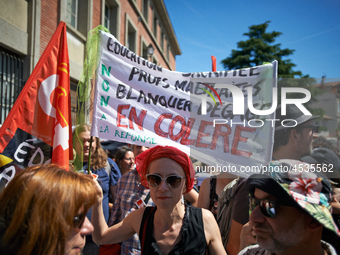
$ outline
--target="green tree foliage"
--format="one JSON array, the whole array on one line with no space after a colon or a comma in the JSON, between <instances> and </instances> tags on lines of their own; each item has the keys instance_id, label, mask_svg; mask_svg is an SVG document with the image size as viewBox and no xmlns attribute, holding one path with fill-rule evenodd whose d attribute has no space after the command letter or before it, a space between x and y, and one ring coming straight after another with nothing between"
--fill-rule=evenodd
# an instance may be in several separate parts
<instances>
[{"instance_id":1,"label":"green tree foliage","mask_svg":"<svg viewBox=\"0 0 340 255\"><path fill-rule=\"evenodd\" d=\"M312 86L316 81L308 75L303 75L301 71L296 71L292 68L296 66L288 57L292 55L295 50L286 48L282 49L279 43L275 44L275 40L283 33L275 31L269 32L266 31L269 25L270 21L266 21L265 23L257 25L253 25L249 27L249 32L243 34L244 36L248 36L248 40L238 42L237 45L238 50L232 50L231 56L224 59L221 62L224 68L228 70L239 69L261 65L267 62L278 61L278 75L279 79L278 83L278 87L302 87L308 89L311 93L311 99L306 106L313 114L323 114L319 109L310 109L309 104L316 100L316 96L324 92L314 86ZM296 93L289 95L289 98L298 98L303 95ZM279 96L279 102L281 97Z\"/></svg>"},{"instance_id":2,"label":"green tree foliage","mask_svg":"<svg viewBox=\"0 0 340 255\"><path fill-rule=\"evenodd\" d=\"M269 25L270 21L266 21L265 23L257 25L253 25L249 27L249 32L242 35L250 37L245 41L241 41L237 43L238 50L232 50L231 56L223 60L222 61L223 67L228 70L257 66L262 64L265 62L271 62L274 60L278 60L278 73L280 78L289 78L302 77L302 73L299 71L294 71L293 69L296 65L289 59L284 59L293 54L295 50L289 49L281 49L281 44L274 44L276 38L283 33L275 31L271 32L266 32Z\"/></svg>"}]
</instances>

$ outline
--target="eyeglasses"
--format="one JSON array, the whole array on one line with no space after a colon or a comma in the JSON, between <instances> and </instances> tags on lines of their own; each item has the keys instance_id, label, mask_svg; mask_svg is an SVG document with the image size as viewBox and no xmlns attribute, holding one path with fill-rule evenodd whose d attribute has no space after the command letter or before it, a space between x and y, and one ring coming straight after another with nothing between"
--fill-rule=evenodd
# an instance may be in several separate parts
<instances>
[{"instance_id":1,"label":"eyeglasses","mask_svg":"<svg viewBox=\"0 0 340 255\"><path fill-rule=\"evenodd\" d=\"M157 174L147 174L146 176L149 186L154 187L155 187L161 184L162 181L165 181L169 188L177 188L180 186L183 176L179 176L174 174L169 176L165 177L164 178Z\"/></svg>"},{"instance_id":2,"label":"eyeglasses","mask_svg":"<svg viewBox=\"0 0 340 255\"><path fill-rule=\"evenodd\" d=\"M256 199L255 197L251 196L249 198L249 206L251 211L253 211L255 209L257 205L259 205L261 213L266 217L274 218L277 214L277 208L280 207L278 206L283 204L278 201L277 201L266 199Z\"/></svg>"},{"instance_id":3,"label":"eyeglasses","mask_svg":"<svg viewBox=\"0 0 340 255\"><path fill-rule=\"evenodd\" d=\"M80 214L74 217L73 220L73 225L76 230L79 230L83 224L85 220L86 215L87 214L83 213L81 214Z\"/></svg>"},{"instance_id":4,"label":"eyeglasses","mask_svg":"<svg viewBox=\"0 0 340 255\"><path fill-rule=\"evenodd\" d=\"M312 132L314 133L318 133L319 132L319 128L321 128L317 125L304 125L306 126L301 126L301 128L311 128Z\"/></svg>"}]
</instances>

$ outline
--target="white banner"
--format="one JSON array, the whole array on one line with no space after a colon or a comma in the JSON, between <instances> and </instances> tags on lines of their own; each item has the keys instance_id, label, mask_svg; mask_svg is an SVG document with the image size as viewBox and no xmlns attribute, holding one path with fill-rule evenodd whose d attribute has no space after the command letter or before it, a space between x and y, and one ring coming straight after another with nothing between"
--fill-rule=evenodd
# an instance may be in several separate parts
<instances>
[{"instance_id":1,"label":"white banner","mask_svg":"<svg viewBox=\"0 0 340 255\"><path fill-rule=\"evenodd\" d=\"M100 31L101 38L100 61L97 71L91 135L101 138L151 147L157 145L170 145L178 148L187 153L194 158L207 164L212 172L228 171L243 176L247 176L258 170L260 166L266 164L271 158L275 122L273 113L276 105L272 107L272 100L276 98L277 62L255 67L230 71L191 73L183 73L167 70L138 56L119 43L117 39L110 34ZM206 172L206 169L195 169L199 172Z\"/></svg>"}]
</instances>

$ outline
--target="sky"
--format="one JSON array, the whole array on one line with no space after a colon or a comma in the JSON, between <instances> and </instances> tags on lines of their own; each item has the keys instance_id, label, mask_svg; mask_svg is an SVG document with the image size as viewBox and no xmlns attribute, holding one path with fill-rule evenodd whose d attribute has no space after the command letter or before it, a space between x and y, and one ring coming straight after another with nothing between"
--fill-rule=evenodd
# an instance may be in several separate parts
<instances>
[{"instance_id":1,"label":"sky","mask_svg":"<svg viewBox=\"0 0 340 255\"><path fill-rule=\"evenodd\" d=\"M277 31L283 33L274 41L281 44L281 48L288 48L296 51L288 57L297 66L293 69L314 78L320 78L324 76L328 78L340 78L340 0L260 0L256 1L246 0L229 1L225 0L163 0L169 14L182 54L176 57L176 70L180 72L194 72L211 71L211 55L215 56L217 60L217 71L224 70L221 61L230 56L233 49L237 50L237 42L249 39L243 34L249 31L250 26L270 21L267 32Z\"/></svg>"}]
</instances>

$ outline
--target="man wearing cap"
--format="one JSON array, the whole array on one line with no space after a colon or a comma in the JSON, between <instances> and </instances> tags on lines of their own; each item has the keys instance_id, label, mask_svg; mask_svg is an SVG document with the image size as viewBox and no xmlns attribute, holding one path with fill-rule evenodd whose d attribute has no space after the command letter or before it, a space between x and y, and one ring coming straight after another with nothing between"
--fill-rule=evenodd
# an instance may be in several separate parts
<instances>
[{"instance_id":1,"label":"man wearing cap","mask_svg":"<svg viewBox=\"0 0 340 255\"><path fill-rule=\"evenodd\" d=\"M331 204L332 208L332 215L335 222L338 228L340 227L340 169L340 160L337 154L332 150L327 148L319 147L312 150L311 154L301 158L301 162L302 161L312 164L328 178L331 180L332 186L333 196L333 200ZM323 240L328 242L334 247L338 254L340 254L340 241L338 237L329 232L324 231L322 237Z\"/></svg>"},{"instance_id":2,"label":"man wearing cap","mask_svg":"<svg viewBox=\"0 0 340 255\"><path fill-rule=\"evenodd\" d=\"M258 244L249 246L242 250L238 255L249 254L258 254L267 255L271 254L280 255L309 254L307 255L332 254L336 254L334 248L327 243L321 240L323 230L330 231L340 237L340 233L333 220L330 212L331 192L331 186L328 180L321 174L309 171L313 167L305 162L284 159L286 160L271 161L267 166L268 171L264 174L255 174L249 177L247 184L250 195L250 207L252 211L250 217L250 226Z\"/></svg>"},{"instance_id":3,"label":"man wearing cap","mask_svg":"<svg viewBox=\"0 0 340 255\"><path fill-rule=\"evenodd\" d=\"M313 138L313 134L318 132L318 127L315 123L315 119L319 116L304 115L301 110L294 105L286 105L286 115L281 115L281 106L278 106L276 112L276 119L280 120L276 122L273 151L273 159L299 159L304 156L309 154L311 151L311 143Z\"/></svg>"},{"instance_id":4,"label":"man wearing cap","mask_svg":"<svg viewBox=\"0 0 340 255\"><path fill-rule=\"evenodd\" d=\"M276 119L280 120L276 122L273 152L273 159L300 159L301 157L309 154L311 150L311 144L313 137L313 133L318 131L318 127L315 123L315 119L319 116L305 115L294 105L286 105L286 115L281 115L281 106L278 106L276 112ZM238 203L233 206L233 217L229 241L227 247L228 253L233 254L239 250L240 241L246 243L254 243L255 239L250 235L246 240L240 240L240 231L245 232L249 231L247 222L248 214L246 197L248 193L245 183L248 180L244 179L239 182L239 186L235 193L235 200Z\"/></svg>"}]
</instances>

